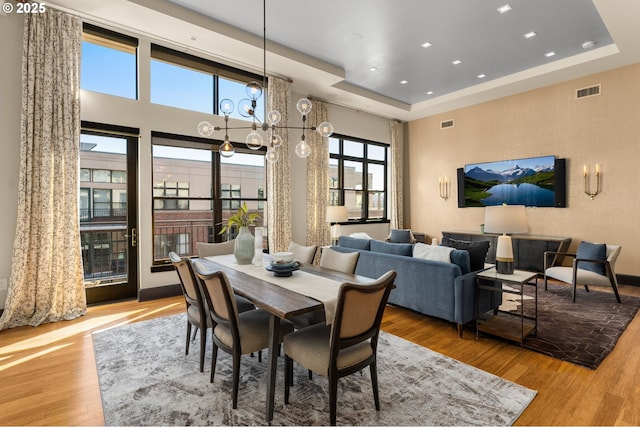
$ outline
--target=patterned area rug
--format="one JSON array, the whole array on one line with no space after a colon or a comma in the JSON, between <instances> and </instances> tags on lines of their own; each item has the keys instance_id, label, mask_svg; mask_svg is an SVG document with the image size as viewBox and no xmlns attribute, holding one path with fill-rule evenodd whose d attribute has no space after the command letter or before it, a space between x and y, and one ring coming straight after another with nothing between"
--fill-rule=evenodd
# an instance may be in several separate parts
<instances>
[{"instance_id":1,"label":"patterned area rug","mask_svg":"<svg viewBox=\"0 0 640 427\"><path fill-rule=\"evenodd\" d=\"M546 292L541 279L538 283L538 329L537 336L526 337L524 344L525 348L595 370L613 349L617 341L636 314L640 305L640 298L621 295L622 304L618 304L613 293L599 292L591 288L589 293L582 287L577 288L576 303L572 302L571 287L550 282ZM531 313L532 305L529 300L525 302L525 313Z\"/></svg>"},{"instance_id":2,"label":"patterned area rug","mask_svg":"<svg viewBox=\"0 0 640 427\"><path fill-rule=\"evenodd\" d=\"M264 425L267 362L257 362L257 357L242 356L238 410L231 409L231 359L226 353L219 352L215 383L209 383L210 356L206 361L204 374L198 371L198 344L193 344L189 355L184 355L185 315L174 315L93 333L93 339L106 425ZM379 342L378 367L381 411L375 411L368 370L339 380L337 423L344 425L509 425L514 422L535 396L536 392L452 359L389 334L382 333ZM327 380L317 375L310 381L305 370L297 366L289 405L283 405L283 362L279 361L273 425L325 425L329 423Z\"/></svg>"}]
</instances>

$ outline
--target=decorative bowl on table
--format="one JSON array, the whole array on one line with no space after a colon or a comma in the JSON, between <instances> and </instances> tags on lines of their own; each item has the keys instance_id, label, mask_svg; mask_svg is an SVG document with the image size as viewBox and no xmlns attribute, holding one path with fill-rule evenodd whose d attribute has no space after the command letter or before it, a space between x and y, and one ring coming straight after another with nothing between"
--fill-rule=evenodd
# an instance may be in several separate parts
<instances>
[{"instance_id":1,"label":"decorative bowl on table","mask_svg":"<svg viewBox=\"0 0 640 427\"><path fill-rule=\"evenodd\" d=\"M301 264L297 261L285 262L273 261L265 266L266 270L274 273L275 276L280 277L288 277L292 275L293 271L300 269Z\"/></svg>"},{"instance_id":2,"label":"decorative bowl on table","mask_svg":"<svg viewBox=\"0 0 640 427\"><path fill-rule=\"evenodd\" d=\"M293 252L273 252L275 253L271 254L274 260L274 262L279 263L293 263L294 261L294 256Z\"/></svg>"}]
</instances>

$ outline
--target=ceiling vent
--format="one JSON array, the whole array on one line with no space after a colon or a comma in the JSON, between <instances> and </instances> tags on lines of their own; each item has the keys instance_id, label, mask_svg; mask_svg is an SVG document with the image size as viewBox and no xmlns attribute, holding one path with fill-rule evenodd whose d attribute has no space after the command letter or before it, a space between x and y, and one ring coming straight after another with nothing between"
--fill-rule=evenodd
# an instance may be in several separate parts
<instances>
[{"instance_id":1,"label":"ceiling vent","mask_svg":"<svg viewBox=\"0 0 640 427\"><path fill-rule=\"evenodd\" d=\"M451 120L442 121L440 125L441 125L441 129L445 129L454 127L454 121L453 119L449 119Z\"/></svg>"},{"instance_id":2,"label":"ceiling vent","mask_svg":"<svg viewBox=\"0 0 640 427\"><path fill-rule=\"evenodd\" d=\"M593 86L576 90L576 99L598 95L600 95L601 91L601 84L598 84Z\"/></svg>"}]
</instances>

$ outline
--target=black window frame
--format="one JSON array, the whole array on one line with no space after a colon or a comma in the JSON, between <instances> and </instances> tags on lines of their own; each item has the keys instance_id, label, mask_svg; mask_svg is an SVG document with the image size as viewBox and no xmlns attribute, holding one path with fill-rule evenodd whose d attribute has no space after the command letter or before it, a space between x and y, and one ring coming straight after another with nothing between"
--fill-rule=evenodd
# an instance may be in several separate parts
<instances>
[{"instance_id":1,"label":"black window frame","mask_svg":"<svg viewBox=\"0 0 640 427\"><path fill-rule=\"evenodd\" d=\"M390 222L388 215L388 203L389 187L388 189L390 145L388 144L350 136L338 134L334 134L329 138L338 140L339 148L339 153L329 153L329 158L337 160L338 176L337 186L333 186L330 181L330 193L337 191L339 196L337 201L330 199L330 204L344 205L346 191L357 191L362 193L362 209L360 218L349 218L348 223L386 223ZM345 188L345 162L349 161L358 162L363 164L362 176L362 190L353 190ZM382 191L369 189L369 185L367 177L370 163L383 166L384 170L384 182ZM382 192L385 199L382 218L371 218L369 214L369 197L372 192ZM362 157L347 155L344 152L344 141L359 143L363 144L363 153ZM368 159L369 146L375 146L385 148L385 160Z\"/></svg>"}]
</instances>

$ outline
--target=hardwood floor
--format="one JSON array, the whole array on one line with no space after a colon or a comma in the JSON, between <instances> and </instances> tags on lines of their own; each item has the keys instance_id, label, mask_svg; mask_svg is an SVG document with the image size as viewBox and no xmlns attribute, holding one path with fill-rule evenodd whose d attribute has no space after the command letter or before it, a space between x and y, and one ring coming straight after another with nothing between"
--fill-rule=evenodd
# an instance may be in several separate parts
<instances>
[{"instance_id":1,"label":"hardwood floor","mask_svg":"<svg viewBox=\"0 0 640 427\"><path fill-rule=\"evenodd\" d=\"M447 322L415 314L390 306L385 312L382 329L481 369L538 391L538 395L517 421L516 425L640 425L640 316L636 316L618 342L615 349L595 371L564 362L487 337L476 340L472 330L465 330L462 340L458 336L455 326ZM0 332L0 425L104 425L91 335L92 331L181 312L185 309L182 296L141 303L130 301L91 307L86 315L79 319L32 327L21 327ZM621 293L640 296L640 288L621 286Z\"/></svg>"}]
</instances>

